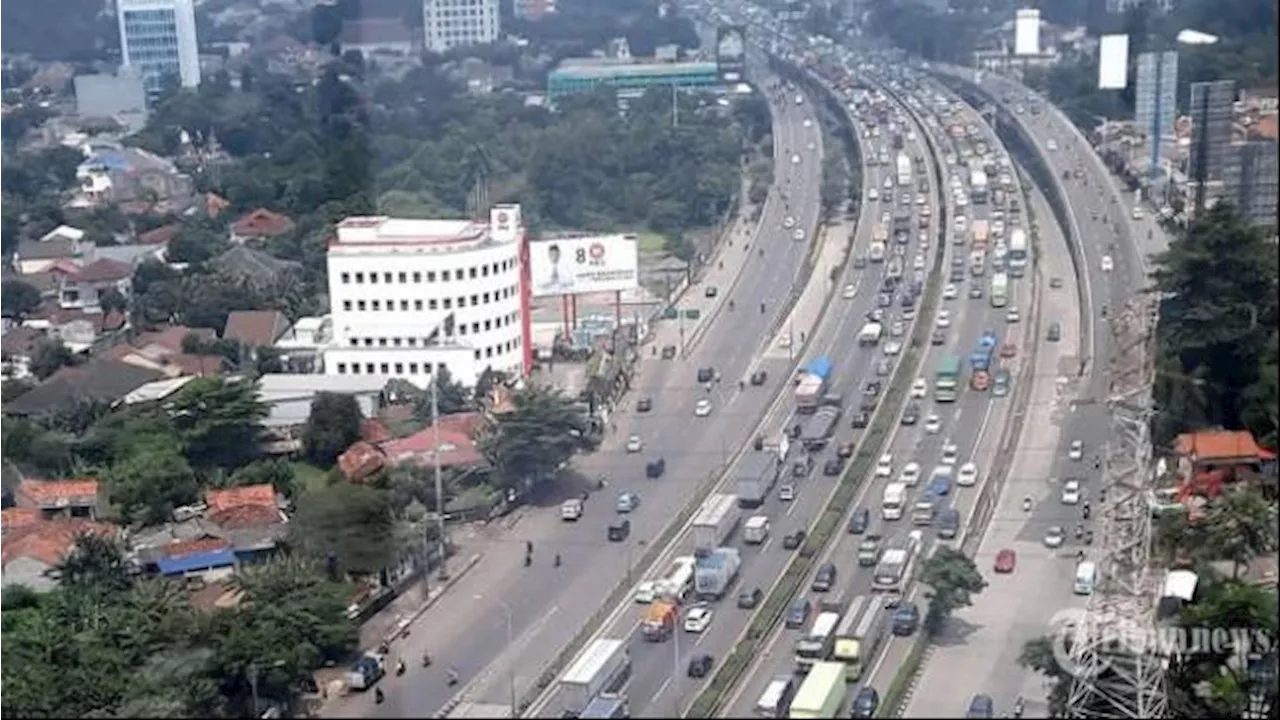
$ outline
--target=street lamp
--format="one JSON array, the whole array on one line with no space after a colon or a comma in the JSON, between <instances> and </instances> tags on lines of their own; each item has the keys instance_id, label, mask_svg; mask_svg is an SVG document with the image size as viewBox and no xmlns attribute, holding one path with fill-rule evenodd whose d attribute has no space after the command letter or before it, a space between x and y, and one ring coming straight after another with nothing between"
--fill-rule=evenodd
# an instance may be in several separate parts
<instances>
[{"instance_id":1,"label":"street lamp","mask_svg":"<svg viewBox=\"0 0 1280 720\"><path fill-rule=\"evenodd\" d=\"M512 661L509 666L509 695L511 718L518 718L518 712L516 694L516 664ZM496 598L491 598L493 602L498 604L504 609L506 628L506 644L509 649L513 643L513 614L510 605L502 599ZM477 594L474 599L481 602L485 599L485 595Z\"/></svg>"}]
</instances>

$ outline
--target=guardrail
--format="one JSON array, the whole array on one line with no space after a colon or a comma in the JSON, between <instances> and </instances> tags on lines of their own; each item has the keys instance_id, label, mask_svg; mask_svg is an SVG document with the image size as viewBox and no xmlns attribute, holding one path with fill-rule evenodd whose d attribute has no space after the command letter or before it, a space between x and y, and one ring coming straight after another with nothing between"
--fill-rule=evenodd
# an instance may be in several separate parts
<instances>
[{"instance_id":1,"label":"guardrail","mask_svg":"<svg viewBox=\"0 0 1280 720\"><path fill-rule=\"evenodd\" d=\"M812 526L800 550L770 591L769 596L753 614L745 633L704 690L685 713L686 717L706 718L714 716L725 696L741 679L759 650L759 645L771 632L812 568L816 558L834 536L858 489L882 450L885 440L892 436L893 425L921 363L928 353L930 324L917 322L914 326L910 343L895 370L884 399L876 410L867 430L860 438L853 460L845 470L821 514ZM944 184L937 151L923 123L908 109L923 135L934 159L934 188L938 206L937 247L934 265L917 318L931 317L938 303L946 248L947 215L943 192Z\"/></svg>"}]
</instances>

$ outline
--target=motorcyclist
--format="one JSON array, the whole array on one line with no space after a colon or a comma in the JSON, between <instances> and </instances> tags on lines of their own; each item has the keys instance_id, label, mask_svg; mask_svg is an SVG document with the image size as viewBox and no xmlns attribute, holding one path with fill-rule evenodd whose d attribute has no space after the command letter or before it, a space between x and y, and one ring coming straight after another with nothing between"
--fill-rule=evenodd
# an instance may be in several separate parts
<instances>
[{"instance_id":1,"label":"motorcyclist","mask_svg":"<svg viewBox=\"0 0 1280 720\"><path fill-rule=\"evenodd\" d=\"M379 704L383 703L385 698L384 694L381 688L375 688L375 703Z\"/></svg>"},{"instance_id":2,"label":"motorcyclist","mask_svg":"<svg viewBox=\"0 0 1280 720\"><path fill-rule=\"evenodd\" d=\"M1024 511L1030 511L1032 507L1032 499L1029 495L1024 498L1023 505Z\"/></svg>"},{"instance_id":3,"label":"motorcyclist","mask_svg":"<svg viewBox=\"0 0 1280 720\"><path fill-rule=\"evenodd\" d=\"M396 675L403 675L406 670L406 666L403 658L397 658L395 669Z\"/></svg>"},{"instance_id":4,"label":"motorcyclist","mask_svg":"<svg viewBox=\"0 0 1280 720\"><path fill-rule=\"evenodd\" d=\"M429 667L431 664L431 658L428 652L424 651L422 655L422 663L423 667Z\"/></svg>"},{"instance_id":5,"label":"motorcyclist","mask_svg":"<svg viewBox=\"0 0 1280 720\"><path fill-rule=\"evenodd\" d=\"M1021 717L1025 710L1025 704L1022 697L1018 696L1014 702L1013 711L1014 717Z\"/></svg>"},{"instance_id":6,"label":"motorcyclist","mask_svg":"<svg viewBox=\"0 0 1280 720\"><path fill-rule=\"evenodd\" d=\"M533 543L530 541L526 541L526 555L532 555L533 551Z\"/></svg>"},{"instance_id":7,"label":"motorcyclist","mask_svg":"<svg viewBox=\"0 0 1280 720\"><path fill-rule=\"evenodd\" d=\"M733 300L729 300L728 305L730 311L731 309L731 311L735 309L735 304Z\"/></svg>"},{"instance_id":8,"label":"motorcyclist","mask_svg":"<svg viewBox=\"0 0 1280 720\"><path fill-rule=\"evenodd\" d=\"M740 379L738 383L740 391L745 390L745 381Z\"/></svg>"},{"instance_id":9,"label":"motorcyclist","mask_svg":"<svg viewBox=\"0 0 1280 720\"><path fill-rule=\"evenodd\" d=\"M761 314L764 314L766 309L766 305L763 301L760 305L760 310Z\"/></svg>"},{"instance_id":10,"label":"motorcyclist","mask_svg":"<svg viewBox=\"0 0 1280 720\"><path fill-rule=\"evenodd\" d=\"M562 561L561 556L558 552L554 556L554 560L553 562L555 567L560 567Z\"/></svg>"},{"instance_id":11,"label":"motorcyclist","mask_svg":"<svg viewBox=\"0 0 1280 720\"><path fill-rule=\"evenodd\" d=\"M456 669L451 666L447 671L447 684L451 686L456 685L459 680L459 675Z\"/></svg>"}]
</instances>

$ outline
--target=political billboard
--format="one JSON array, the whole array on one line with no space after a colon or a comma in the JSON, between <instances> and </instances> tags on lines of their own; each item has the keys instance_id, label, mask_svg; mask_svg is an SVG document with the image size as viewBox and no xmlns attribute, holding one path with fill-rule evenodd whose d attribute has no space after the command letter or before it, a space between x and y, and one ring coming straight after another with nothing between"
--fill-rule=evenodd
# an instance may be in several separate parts
<instances>
[{"instance_id":1,"label":"political billboard","mask_svg":"<svg viewBox=\"0 0 1280 720\"><path fill-rule=\"evenodd\" d=\"M745 27L739 25L723 26L718 29L716 43L716 60L718 72L722 80L734 82L743 80L746 56Z\"/></svg>"},{"instance_id":2,"label":"political billboard","mask_svg":"<svg viewBox=\"0 0 1280 720\"><path fill-rule=\"evenodd\" d=\"M638 287L638 240L636 236L616 234L546 239L531 242L529 254L531 289L533 297L618 291Z\"/></svg>"}]
</instances>

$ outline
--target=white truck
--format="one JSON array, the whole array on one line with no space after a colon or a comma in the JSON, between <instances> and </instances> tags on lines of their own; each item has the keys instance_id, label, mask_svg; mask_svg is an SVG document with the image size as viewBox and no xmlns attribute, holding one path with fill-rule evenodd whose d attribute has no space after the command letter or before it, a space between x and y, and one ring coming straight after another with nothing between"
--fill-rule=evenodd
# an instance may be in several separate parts
<instances>
[{"instance_id":1,"label":"white truck","mask_svg":"<svg viewBox=\"0 0 1280 720\"><path fill-rule=\"evenodd\" d=\"M695 555L699 557L707 555L724 544L740 520L740 512L735 494L714 493L706 499L693 520L693 535Z\"/></svg>"},{"instance_id":2,"label":"white truck","mask_svg":"<svg viewBox=\"0 0 1280 720\"><path fill-rule=\"evenodd\" d=\"M718 600L723 597L729 587L737 576L741 565L741 555L735 547L719 547L707 555L699 559L695 568L695 596L702 601Z\"/></svg>"},{"instance_id":3,"label":"white truck","mask_svg":"<svg viewBox=\"0 0 1280 720\"><path fill-rule=\"evenodd\" d=\"M905 188L910 187L911 183L911 170L912 166L910 158L905 152L899 152L896 160L897 182L898 186Z\"/></svg>"},{"instance_id":4,"label":"white truck","mask_svg":"<svg viewBox=\"0 0 1280 720\"><path fill-rule=\"evenodd\" d=\"M581 499L574 498L564 501L561 506L561 516L562 520L570 522L576 521L581 518L583 511L583 503Z\"/></svg>"},{"instance_id":5,"label":"white truck","mask_svg":"<svg viewBox=\"0 0 1280 720\"><path fill-rule=\"evenodd\" d=\"M886 520L898 520L902 517L906 500L907 488L906 484L901 482L892 482L885 487L882 500L882 517Z\"/></svg>"},{"instance_id":6,"label":"white truck","mask_svg":"<svg viewBox=\"0 0 1280 720\"><path fill-rule=\"evenodd\" d=\"M763 544L768 537L771 527L770 522L768 517L763 515L756 515L751 517L744 523L743 538L744 542L748 544Z\"/></svg>"},{"instance_id":7,"label":"white truck","mask_svg":"<svg viewBox=\"0 0 1280 720\"><path fill-rule=\"evenodd\" d=\"M873 346L878 344L883 335L883 327L880 323L874 322L867 322L859 332L857 338L859 345L864 346Z\"/></svg>"},{"instance_id":8,"label":"white truck","mask_svg":"<svg viewBox=\"0 0 1280 720\"><path fill-rule=\"evenodd\" d=\"M564 703L564 711L578 716L598 694L613 692L624 683L631 668L631 657L625 641L620 639L600 638L591 643L578 657L562 676L559 683Z\"/></svg>"}]
</instances>

